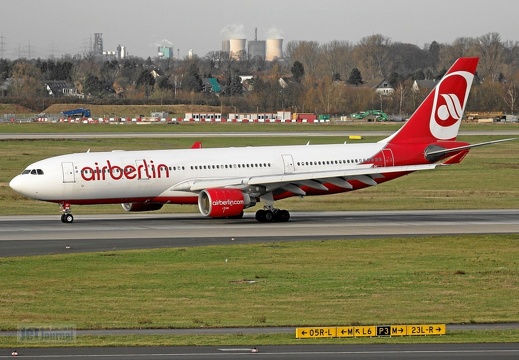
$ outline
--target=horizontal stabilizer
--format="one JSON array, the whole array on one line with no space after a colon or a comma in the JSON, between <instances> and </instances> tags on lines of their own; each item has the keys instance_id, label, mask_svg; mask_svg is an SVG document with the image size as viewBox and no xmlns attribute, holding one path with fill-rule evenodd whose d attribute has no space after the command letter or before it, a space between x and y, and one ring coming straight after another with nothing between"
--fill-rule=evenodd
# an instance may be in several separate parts
<instances>
[{"instance_id":1,"label":"horizontal stabilizer","mask_svg":"<svg viewBox=\"0 0 519 360\"><path fill-rule=\"evenodd\" d=\"M427 151L425 155L427 156L438 155L444 155L461 151L466 150L470 150L471 148L488 145L503 142L514 140L517 138L509 138L507 139L503 139L486 142L474 144L471 144L463 146L447 149L442 149L430 151Z\"/></svg>"}]
</instances>

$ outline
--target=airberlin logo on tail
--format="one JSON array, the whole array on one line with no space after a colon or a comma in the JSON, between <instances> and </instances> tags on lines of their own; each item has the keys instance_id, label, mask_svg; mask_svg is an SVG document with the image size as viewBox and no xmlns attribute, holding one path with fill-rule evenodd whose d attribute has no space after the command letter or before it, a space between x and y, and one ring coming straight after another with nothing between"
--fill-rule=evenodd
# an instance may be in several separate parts
<instances>
[{"instance_id":1,"label":"airberlin logo on tail","mask_svg":"<svg viewBox=\"0 0 519 360\"><path fill-rule=\"evenodd\" d=\"M443 98L446 104L439 106L437 112L437 117L442 121L447 121L450 119L455 122L458 120L460 120L463 114L463 109L460 102L459 98L454 94L440 94ZM447 126L444 122L443 126Z\"/></svg>"},{"instance_id":2,"label":"airberlin logo on tail","mask_svg":"<svg viewBox=\"0 0 519 360\"><path fill-rule=\"evenodd\" d=\"M435 90L434 99L430 122L430 132L438 139L445 140L454 139L457 135L473 78L473 74L463 71L460 71L449 74L443 78L437 86Z\"/></svg>"}]
</instances>

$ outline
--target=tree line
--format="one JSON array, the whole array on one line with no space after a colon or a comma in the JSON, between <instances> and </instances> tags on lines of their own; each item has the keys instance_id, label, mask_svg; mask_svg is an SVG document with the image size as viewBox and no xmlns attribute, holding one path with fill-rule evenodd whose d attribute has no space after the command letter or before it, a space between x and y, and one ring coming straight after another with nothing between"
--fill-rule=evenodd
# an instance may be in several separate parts
<instances>
[{"instance_id":1,"label":"tree line","mask_svg":"<svg viewBox=\"0 0 519 360\"><path fill-rule=\"evenodd\" d=\"M59 59L0 59L0 85L10 78L9 86L2 86L0 102L16 102L39 112L53 102L85 102L108 104L181 104L226 106L242 112L273 112L279 110L290 110L294 112L312 112L320 114L343 114L370 109L379 109L391 114L411 113L424 98L430 89L417 92L411 90L414 80L439 80L457 58L473 56L480 58L478 69L469 100L468 109L483 112L501 111L512 113L516 111L519 86L519 42L503 41L498 33L490 33L476 38L459 38L450 44L441 44L434 41L421 47L412 44L395 42L380 34L364 37L356 44L346 41L334 41L323 44L313 41L290 41L285 45L284 58L268 62L260 57L250 58L247 53L231 54L220 51L210 52L203 57L176 59L130 57L120 60L101 58L91 55L64 56ZM72 83L86 99L50 98L42 83L59 80ZM392 95L382 96L362 85L373 80L385 78L396 89ZM206 78L217 78L222 90L217 95L204 80ZM243 83L241 76L247 76L247 81Z\"/></svg>"}]
</instances>

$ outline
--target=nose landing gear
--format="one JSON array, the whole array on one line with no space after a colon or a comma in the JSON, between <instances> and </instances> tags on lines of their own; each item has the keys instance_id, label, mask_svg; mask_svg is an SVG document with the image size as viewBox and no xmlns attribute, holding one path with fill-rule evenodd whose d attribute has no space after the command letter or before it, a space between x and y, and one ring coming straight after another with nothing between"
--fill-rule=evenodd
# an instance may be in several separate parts
<instances>
[{"instance_id":1,"label":"nose landing gear","mask_svg":"<svg viewBox=\"0 0 519 360\"><path fill-rule=\"evenodd\" d=\"M74 220L74 218L72 214L71 213L70 204L68 203L60 203L60 208L63 213L61 216L61 222L66 223L72 223Z\"/></svg>"}]
</instances>

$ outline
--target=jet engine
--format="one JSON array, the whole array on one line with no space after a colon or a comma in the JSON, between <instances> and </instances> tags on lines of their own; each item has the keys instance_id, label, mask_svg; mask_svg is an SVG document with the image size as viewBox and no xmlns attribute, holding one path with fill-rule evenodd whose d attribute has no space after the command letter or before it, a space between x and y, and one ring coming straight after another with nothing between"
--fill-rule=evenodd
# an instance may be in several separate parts
<instances>
[{"instance_id":1,"label":"jet engine","mask_svg":"<svg viewBox=\"0 0 519 360\"><path fill-rule=\"evenodd\" d=\"M200 192L198 200L199 209L202 215L215 218L228 217L240 217L243 213L243 209L250 207L255 205L255 201L252 201L249 195L237 189L214 188L212 189L207 189Z\"/></svg>"},{"instance_id":2,"label":"jet engine","mask_svg":"<svg viewBox=\"0 0 519 360\"><path fill-rule=\"evenodd\" d=\"M158 210L162 208L163 204L159 203L147 202L138 202L134 203L123 203L121 204L123 209L128 212L134 212L153 211Z\"/></svg>"}]
</instances>

